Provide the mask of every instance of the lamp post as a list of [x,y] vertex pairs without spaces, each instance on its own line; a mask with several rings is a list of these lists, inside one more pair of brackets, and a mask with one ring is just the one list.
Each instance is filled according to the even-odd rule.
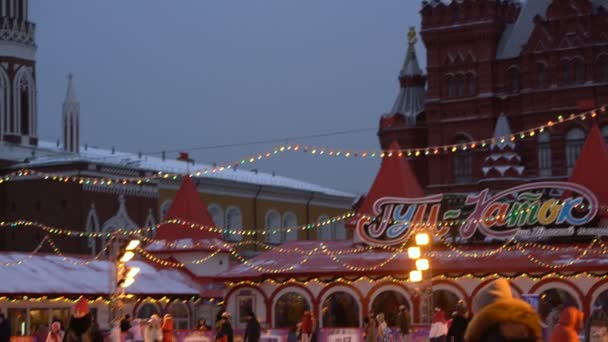
[[[422,232],[416,234],[415,238],[416,246],[410,247],[408,249],[408,258],[415,260],[416,269],[410,272],[410,282],[420,283],[421,313],[422,314],[421,323],[430,324],[432,315],[432,275],[430,262],[428,258],[422,258],[423,255],[422,250],[427,246],[426,251],[428,256],[430,253],[430,236],[426,233]],[[425,283],[425,274],[428,281],[428,287]]]
[[111,293],[110,298],[109,324],[112,326],[122,318],[123,314],[122,310],[123,306],[122,299],[125,293],[125,289],[130,286],[135,282],[135,277],[141,270],[137,267],[130,267],[126,265],[135,255],[135,251],[140,244],[140,240],[130,240],[123,249],[124,239],[120,239],[119,235],[116,232],[112,237],[111,253],[110,282]]

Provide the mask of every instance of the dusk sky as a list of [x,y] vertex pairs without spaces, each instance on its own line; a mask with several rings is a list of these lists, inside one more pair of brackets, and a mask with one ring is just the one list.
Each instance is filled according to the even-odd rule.
[[[54,141],[60,138],[61,107],[66,88],[66,74],[75,73],[76,91],[81,103],[81,143],[131,152],[155,153],[164,150],[186,150],[199,162],[224,162],[269,149],[277,143],[242,147],[190,150],[199,147],[294,137],[348,130],[368,129],[361,133],[303,140],[289,141],[339,148],[366,149],[379,148],[376,132],[380,116],[390,109],[398,90],[397,76],[405,55],[408,26],[419,26],[420,1],[404,0],[181,0],[177,1],[155,0],[32,0],[30,17],[37,25],[37,60],[39,132],[42,139]],[[349,160],[293,154],[250,166],[263,171],[272,172],[355,193],[367,192],[380,161]],[[421,66],[425,66],[423,46],[418,42]],[[167,156],[175,159],[176,152]]]

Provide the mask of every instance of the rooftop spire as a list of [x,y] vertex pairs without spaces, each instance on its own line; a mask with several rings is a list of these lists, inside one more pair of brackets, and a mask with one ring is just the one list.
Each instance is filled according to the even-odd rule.
[[509,123],[505,114],[501,113],[496,123],[495,129],[493,137],[495,143],[492,144],[492,147],[497,147],[501,150],[505,149],[507,146],[514,150],[515,144],[511,140],[511,131]]
[[482,170],[484,178],[489,179],[493,179],[505,177],[512,178],[522,177],[524,169],[521,157],[515,150],[515,144],[511,139],[511,129],[506,115],[502,113],[497,120],[489,155],[485,158]]
[[424,107],[426,96],[425,86],[426,78],[419,65],[415,49],[415,45],[418,40],[416,32],[414,27],[410,27],[408,34],[408,47],[405,59],[401,70],[399,74],[400,90],[397,98],[389,114],[391,115],[398,114],[404,115],[408,123],[415,123],[417,115],[424,111]]
[[74,84],[74,75],[71,73],[67,75],[68,81],[66,96],[64,102],[67,103],[74,103],[78,102],[78,100],[76,96]]

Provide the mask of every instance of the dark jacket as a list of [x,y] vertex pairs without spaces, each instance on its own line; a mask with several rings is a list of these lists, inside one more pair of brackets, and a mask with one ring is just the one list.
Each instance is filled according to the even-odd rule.
[[93,328],[91,315],[88,314],[80,318],[77,318],[73,316],[71,317],[63,342],[93,342]]
[[125,318],[123,318],[120,322],[120,329],[122,333],[124,333],[128,332],[131,328],[131,323],[129,319]]
[[399,329],[400,334],[409,334],[411,329],[411,318],[409,312],[406,310],[399,312],[397,318],[397,325]]
[[259,323],[255,317],[251,317],[247,323],[246,330],[245,328],[244,342],[259,342],[261,335],[261,328]]
[[448,342],[464,342],[464,336],[466,329],[468,325],[468,320],[462,315],[458,314],[453,318],[452,322],[448,331]]
[[10,323],[6,317],[2,323],[0,323],[0,342],[9,342],[10,340],[11,334]]
[[216,335],[216,339],[218,339],[223,337],[227,337],[228,341],[229,342],[234,342],[233,329],[229,321],[227,320],[222,320],[220,326]]

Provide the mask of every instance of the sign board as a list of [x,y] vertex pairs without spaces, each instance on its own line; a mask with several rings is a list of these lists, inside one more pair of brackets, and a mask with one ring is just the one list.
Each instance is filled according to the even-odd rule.
[[357,232],[363,241],[371,245],[398,245],[407,240],[413,228],[428,227],[437,227],[436,236],[443,237],[452,232],[451,236],[457,235],[464,239],[472,238],[476,233],[486,237],[500,239],[508,239],[519,237],[524,239],[581,235],[597,235],[597,228],[584,227],[594,220],[599,208],[599,203],[595,195],[585,187],[574,183],[553,181],[520,185],[491,195],[488,188],[480,192],[466,195],[461,204],[455,205],[444,199],[444,194],[440,194],[417,198],[384,197],[377,200],[372,207],[374,218],[372,219],[361,217],[356,225]]
[[321,337],[320,341],[335,342],[356,342],[363,341],[363,333],[362,329],[358,328],[323,328],[320,332]]
[[540,302],[540,298],[539,295],[531,294],[525,294],[527,295],[522,295],[521,298],[523,300],[532,306],[535,311],[538,312]]

